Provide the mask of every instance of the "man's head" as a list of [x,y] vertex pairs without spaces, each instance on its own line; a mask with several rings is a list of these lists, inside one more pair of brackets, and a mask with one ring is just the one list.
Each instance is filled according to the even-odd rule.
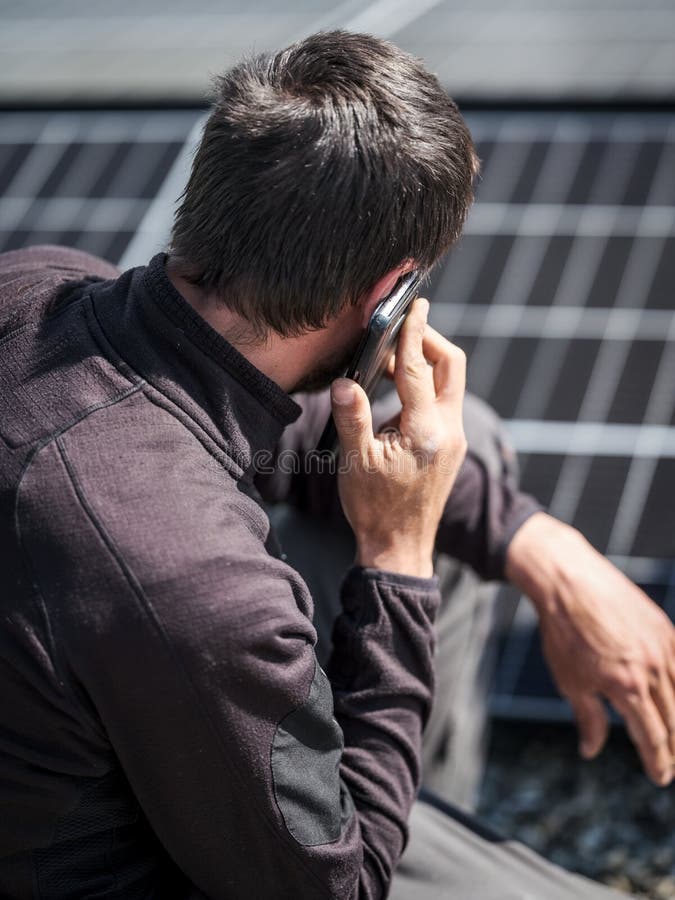
[[[387,276],[414,266],[428,271],[459,235],[472,198],[472,181],[478,165],[470,135],[453,101],[420,62],[392,44],[367,35],[336,31],[316,34],[276,54],[246,59],[217,80],[217,94],[172,231],[171,262],[174,271],[245,320],[258,338],[271,332],[288,337],[323,328],[348,307],[363,303],[377,285],[388,286]],[[336,352],[344,356],[355,335],[351,335]]]

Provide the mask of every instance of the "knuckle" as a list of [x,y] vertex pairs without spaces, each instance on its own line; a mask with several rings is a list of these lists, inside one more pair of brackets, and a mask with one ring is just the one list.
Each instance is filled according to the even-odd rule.
[[456,419],[451,419],[442,423],[442,441],[443,445],[459,449],[466,443],[466,438],[461,417],[457,416]]
[[425,370],[426,365],[426,361],[418,356],[416,355],[409,358],[404,361],[403,372],[406,377],[412,379],[417,379],[421,378]]
[[458,422],[455,427],[450,429],[447,438],[447,443],[458,452],[465,452],[468,447],[468,444],[462,423]]
[[363,417],[357,416],[351,416],[340,421],[340,427],[343,434],[350,436],[357,435],[364,429],[365,423]]
[[645,661],[645,676],[651,688],[657,688],[662,682],[665,673],[660,661],[652,658]]
[[462,431],[459,432],[444,436],[443,440],[439,442],[439,448],[435,454],[434,458],[438,469],[445,473],[456,473],[464,458],[467,448],[467,443]]
[[462,371],[466,369],[467,360],[466,353],[461,348],[456,345],[449,343],[447,351],[447,359],[452,369]]
[[608,677],[608,682],[610,690],[621,697],[624,701],[630,705],[636,705],[641,702],[645,692],[645,686],[637,670],[632,666],[626,664],[614,669]]
[[663,731],[651,732],[646,735],[644,745],[648,752],[653,756],[658,756],[663,749],[667,747],[668,737],[665,728]]
[[635,710],[641,706],[644,700],[644,691],[636,685],[634,685],[627,690],[624,695],[624,701],[629,708]]
[[453,359],[458,363],[465,364],[467,359],[466,353],[462,348],[457,345],[451,343],[449,344],[450,350],[450,354]]
[[629,681],[626,676],[614,675],[607,679],[607,693],[610,698],[618,707],[628,709],[633,707],[634,703],[632,699],[638,696],[637,692],[633,683]]
[[383,462],[383,457],[371,452],[367,452],[359,456],[359,463],[362,469],[367,473],[372,475],[381,470]]
[[424,452],[428,451],[432,453],[443,444],[439,431],[433,427],[430,427],[424,423],[418,420],[409,433],[412,449]]

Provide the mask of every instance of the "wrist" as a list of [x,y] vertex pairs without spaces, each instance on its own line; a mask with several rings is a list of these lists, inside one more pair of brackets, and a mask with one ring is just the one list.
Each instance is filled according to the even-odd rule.
[[398,546],[376,546],[358,542],[356,552],[355,563],[365,568],[375,568],[403,575],[425,578],[433,577],[434,572],[431,552],[420,551],[411,540],[410,545]]
[[529,517],[515,533],[507,549],[505,565],[505,575],[508,580],[530,597],[539,613],[561,611],[565,604],[565,598],[574,593],[566,590],[571,575],[579,565],[580,551],[588,550],[589,546],[584,537],[574,528],[543,512],[539,512]]

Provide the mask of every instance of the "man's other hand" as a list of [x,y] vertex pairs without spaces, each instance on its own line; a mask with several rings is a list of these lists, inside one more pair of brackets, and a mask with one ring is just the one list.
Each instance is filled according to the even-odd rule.
[[611,563],[595,550],[578,531],[544,513],[536,513],[516,532],[507,552],[506,577],[531,597],[539,613],[543,650],[559,689],[573,707],[580,733],[580,753],[588,759],[597,755],[606,741],[609,724],[602,698],[609,700],[624,720],[649,777],[658,785],[668,785],[675,772],[675,628],[665,613]]

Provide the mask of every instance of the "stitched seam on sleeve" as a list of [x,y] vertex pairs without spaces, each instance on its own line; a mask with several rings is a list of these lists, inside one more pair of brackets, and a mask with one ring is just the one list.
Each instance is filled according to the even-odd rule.
[[84,411],[65,426],[49,435],[37,444],[31,451],[20,473],[15,493],[13,514],[14,530],[23,566],[33,590],[36,606],[45,623],[47,633],[49,656],[54,669],[59,675],[62,684],[64,680],[62,670],[58,660],[58,653],[47,608],[33,571],[28,551],[26,547],[21,525],[21,489],[26,476],[42,450],[57,440],[63,434],[93,413],[101,409],[112,406],[128,398],[142,388],[142,383],[133,386],[113,399],[100,403]]

